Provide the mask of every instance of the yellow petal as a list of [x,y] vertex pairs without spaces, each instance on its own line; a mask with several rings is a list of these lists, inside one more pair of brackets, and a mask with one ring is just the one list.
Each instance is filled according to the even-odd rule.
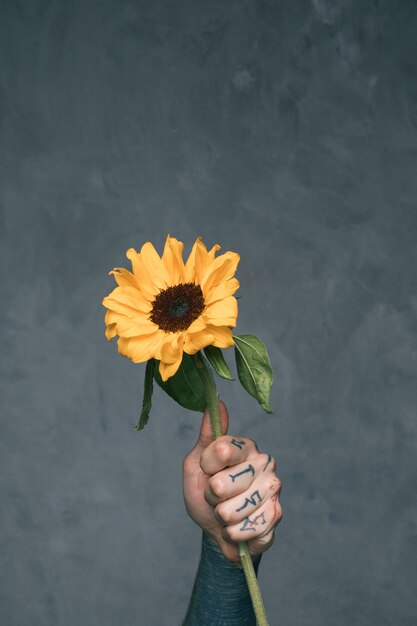
[[117,287],[116,289],[103,299],[102,304],[109,309],[126,316],[131,317],[139,313],[148,313],[152,310],[152,305],[144,299],[139,290],[137,290],[130,292],[128,288]]
[[182,355],[176,362],[172,363],[165,363],[161,361],[159,365],[159,370],[162,380],[165,382],[177,372],[181,364],[182,360]]
[[213,345],[214,339],[214,335],[207,330],[204,330],[199,332],[191,334],[187,334],[185,337],[184,346],[184,351],[189,354],[194,354],[201,350],[209,345]]
[[158,359],[167,363],[171,363],[175,362],[182,356],[184,339],[183,333],[164,333],[164,337],[160,343],[157,349],[157,357]]
[[225,317],[223,318],[217,318],[213,320],[210,321],[210,324],[207,320],[208,326],[214,325],[217,326],[228,326],[232,328],[236,327],[236,318],[229,317]]
[[221,245],[215,244],[212,248],[205,256],[197,254],[196,263],[196,280],[197,284],[200,284],[207,270],[214,261],[216,252],[221,249]]
[[134,275],[137,281],[140,290],[147,299],[153,300],[154,298],[160,290],[157,285],[153,283],[148,271],[143,261],[138,253],[131,247],[126,253],[127,258],[131,261]]
[[107,310],[105,316],[104,320],[106,325],[109,325],[117,322],[120,318],[120,314],[117,313],[109,310]]
[[108,297],[112,299],[116,299],[129,305],[132,307],[142,311],[150,311],[153,305],[146,298],[143,294],[138,287],[126,286],[120,286],[122,287],[117,287],[110,293]]
[[227,252],[214,259],[207,269],[201,282],[203,293],[205,295],[214,287],[220,283],[228,280],[234,276],[240,257],[237,253],[231,252]]
[[116,324],[114,323],[107,325],[105,332],[105,335],[108,341],[111,341],[117,334],[116,328]]
[[116,311],[108,310],[105,315],[105,321],[106,325],[116,323],[120,323],[129,325],[133,324],[142,325],[142,326],[150,324],[152,325],[152,333],[157,327],[151,321],[148,316],[148,315],[141,312],[133,311],[131,315],[127,316]]
[[198,246],[202,244],[205,250],[205,246],[202,242],[201,237],[198,237],[193,246],[191,251],[185,264],[185,278],[186,282],[194,282],[195,274],[195,270],[196,254]]
[[218,244],[214,245],[209,252],[200,237],[195,242],[186,264],[186,278],[187,282],[194,282],[199,285],[207,269],[212,261],[214,261],[215,253],[222,248]]
[[167,270],[170,277],[171,285],[175,285],[180,283],[185,282],[185,268],[182,256],[184,246],[183,243],[174,238],[172,238],[168,234],[163,253],[162,260]]
[[115,269],[108,274],[113,275],[116,281],[119,286],[132,286],[130,287],[138,288],[137,282],[133,274],[124,268],[113,268]]
[[240,285],[239,281],[235,278],[231,278],[225,282],[222,282],[216,286],[212,288],[206,296],[205,301],[206,305],[209,305],[215,302],[226,298],[232,295],[236,292]]
[[126,252],[126,257],[131,261],[133,273],[136,279],[140,279],[141,270],[141,266],[138,261],[139,259],[139,255],[134,248],[129,248]]
[[238,313],[237,299],[232,296],[228,297],[208,305],[205,309],[203,316],[207,323],[216,325],[217,326],[222,325],[235,326]]
[[166,289],[170,284],[170,277],[160,257],[151,242],[147,242],[141,247],[140,258],[144,265],[153,284],[157,286],[159,290]]
[[154,346],[154,357],[160,360],[160,365],[159,369],[162,379],[165,381],[177,371],[181,363],[183,355],[184,333],[166,333],[161,330],[161,335],[156,346]]
[[209,262],[213,261],[215,257],[216,252],[221,249],[221,246],[219,244],[215,244],[208,253],[208,258]]
[[136,363],[147,361],[153,356],[153,347],[157,334],[156,332],[155,334],[129,338],[120,337],[118,341],[118,350],[121,355],[126,356]]
[[138,309],[135,309],[129,306],[124,303],[112,299],[107,297],[103,301],[103,305],[119,315],[127,317],[132,317],[138,313]]
[[183,350],[184,338],[182,333],[175,334],[173,333],[169,341],[166,342],[162,350],[160,365],[159,370],[162,380],[165,381],[176,373],[181,364],[183,356]]
[[158,329],[157,325],[146,319],[120,317],[116,324],[117,328],[117,334],[121,337],[136,337],[144,335],[149,335],[155,333]]
[[213,340],[212,345],[221,348],[226,348],[233,347],[234,343],[232,331],[228,326],[219,326],[209,325],[208,330],[213,336]]
[[206,323],[201,315],[195,320],[194,320],[188,328],[186,332],[191,334],[205,329],[206,327]]

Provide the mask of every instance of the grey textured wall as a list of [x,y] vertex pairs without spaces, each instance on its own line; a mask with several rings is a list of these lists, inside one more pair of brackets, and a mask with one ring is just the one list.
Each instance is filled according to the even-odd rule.
[[240,252],[241,308],[238,331],[257,333],[268,345],[276,376],[271,399],[275,414],[267,417],[236,383],[220,387],[230,408],[233,432],[253,437],[277,456],[284,485],[284,517],[275,545],[262,562],[261,582],[272,626],[409,626],[417,624],[416,404],[417,216],[417,3],[413,1],[305,0],[250,1],[2,0],[0,7],[0,93],[2,286],[1,538],[0,622],[6,626],[176,626],[185,612],[199,554],[199,531],[186,516],[181,496],[181,460],[196,438],[201,417],[180,409],[157,389],[151,421],[144,432],[135,434],[144,368],[119,357],[115,346],[105,342],[101,298],[113,287],[107,271],[125,263],[124,251],[151,239],[160,249],[167,232],[190,244],[199,233],[207,243]]

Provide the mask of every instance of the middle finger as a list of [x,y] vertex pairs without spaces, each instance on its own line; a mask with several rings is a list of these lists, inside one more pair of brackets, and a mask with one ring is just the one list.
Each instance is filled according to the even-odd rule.
[[280,491],[281,483],[278,477],[274,475],[267,478],[263,475],[259,475],[251,484],[249,488],[245,492],[225,501],[219,503],[215,510],[216,517],[224,524],[229,525],[236,524],[254,512],[264,504],[268,498],[270,498]]
[[228,468],[217,473],[208,480],[205,491],[205,500],[212,506],[216,506],[218,503],[231,498],[246,491],[257,477],[263,473],[269,455],[258,454],[251,459]]

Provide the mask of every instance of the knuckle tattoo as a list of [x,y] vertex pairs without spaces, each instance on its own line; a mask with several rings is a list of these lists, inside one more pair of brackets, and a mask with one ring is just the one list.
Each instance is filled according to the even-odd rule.
[[256,513],[251,516],[246,517],[242,522],[239,530],[242,532],[249,531],[253,531],[256,535],[259,531],[263,530],[261,527],[268,523],[266,518],[265,511],[257,514]]
[[259,454],[260,452],[260,450],[258,445],[256,441],[252,439],[249,441],[251,441],[254,447]]
[[243,470],[234,474],[228,474],[233,483],[239,477],[247,473],[251,473],[253,477],[255,474],[255,470],[252,464],[248,464],[248,466]]
[[262,472],[264,472],[268,469],[270,472],[274,473],[276,469],[276,461],[274,457],[269,453],[261,454]]
[[246,497],[244,502],[240,507],[236,509],[236,512],[239,512],[246,508],[249,505],[256,506],[256,504],[261,502],[262,499],[260,495],[259,490],[255,490],[250,496],[251,497]]
[[244,440],[241,440],[236,438],[232,438],[230,442],[230,444],[242,450],[246,443]]

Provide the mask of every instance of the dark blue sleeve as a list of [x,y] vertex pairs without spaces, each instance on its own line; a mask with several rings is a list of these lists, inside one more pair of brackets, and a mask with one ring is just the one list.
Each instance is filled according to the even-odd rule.
[[[224,557],[216,542],[203,532],[201,558],[187,614],[182,626],[256,626],[256,619],[253,611],[250,597],[243,570],[233,564]],[[253,564],[257,573],[260,558],[259,556]]]

